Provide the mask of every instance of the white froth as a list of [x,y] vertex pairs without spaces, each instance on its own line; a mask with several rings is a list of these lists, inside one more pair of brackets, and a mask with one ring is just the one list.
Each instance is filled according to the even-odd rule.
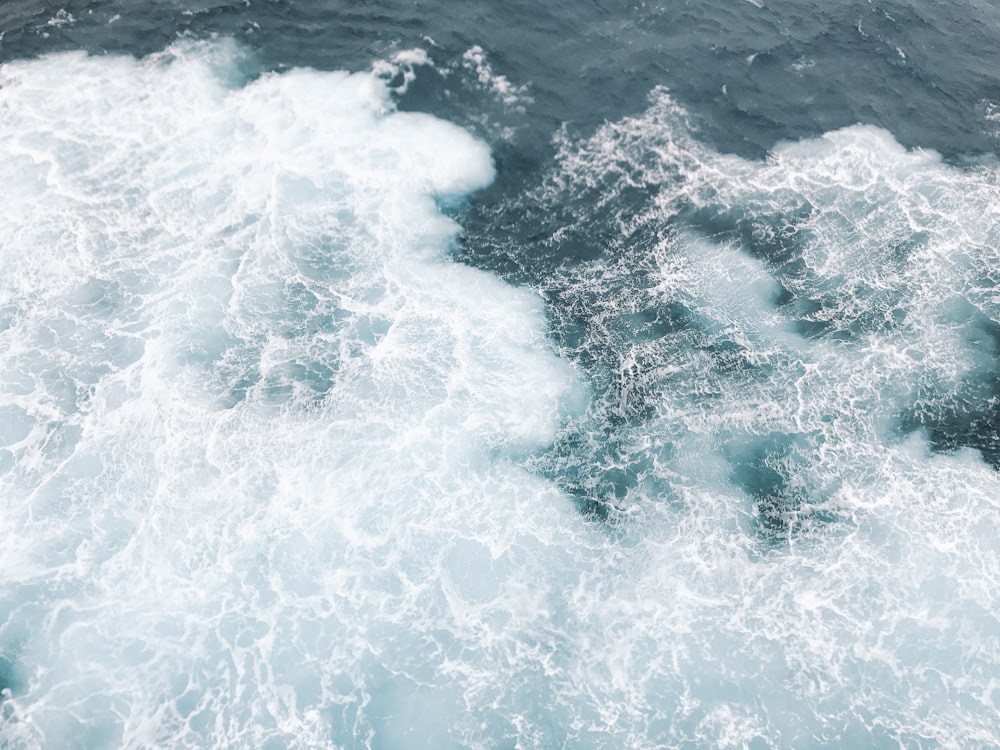
[[478,45],[474,45],[463,53],[463,63],[466,68],[475,73],[478,81],[486,90],[490,92],[507,107],[521,106],[530,100],[527,96],[526,87],[513,84],[506,76],[496,73],[493,68],[484,49]]
[[[686,113],[660,90],[646,113],[604,126],[589,140],[559,139],[559,165],[536,200],[588,206],[561,236],[587,232],[594,200],[624,229],[597,261],[551,280],[552,293],[589,321],[581,351],[606,359],[608,386],[578,430],[591,432],[611,415],[626,416],[602,448],[574,448],[555,465],[602,481],[576,481],[607,497],[608,478],[631,476],[612,513],[644,562],[591,619],[606,643],[629,643],[625,655],[608,653],[604,669],[630,688],[616,705],[630,705],[649,745],[705,747],[982,746],[1000,743],[994,719],[1000,664],[1000,555],[996,543],[1000,478],[975,449],[931,453],[926,433],[898,429],[903,416],[960,404],[988,410],[999,354],[984,332],[1000,318],[996,271],[1000,243],[1000,173],[992,163],[964,170],[948,166],[934,152],[904,149],[884,130],[861,125],[778,147],[764,163],[716,153],[693,138]],[[659,320],[684,310],[684,326],[624,343],[638,319]],[[652,196],[638,213],[628,207],[637,188]]]
[[[398,51],[388,60],[376,60],[372,66],[372,72],[381,79],[397,94],[404,94],[416,77],[416,67],[433,66],[433,61],[425,50],[418,48]],[[395,86],[391,85],[397,80],[399,81]],[[432,45],[434,40],[428,40]]]
[[[470,713],[464,721],[463,694],[479,689],[487,702],[505,691],[503,660],[515,653],[543,613],[535,606],[551,589],[533,570],[553,568],[585,531],[564,497],[510,462],[551,443],[562,419],[586,397],[575,373],[550,353],[540,298],[447,258],[457,227],[435,206],[489,183],[493,172],[488,149],[460,129],[424,115],[394,112],[385,84],[373,75],[296,70],[240,85],[233,44],[178,44],[145,60],[67,54],[3,66],[0,94],[0,227],[3,450],[1,494],[12,501],[2,520],[4,583],[0,649],[12,668],[1,736],[8,747],[320,747],[402,743],[415,732],[433,746],[483,732]],[[488,651],[472,673],[461,653]]]
[[[0,67],[0,495],[11,499],[0,519],[2,582],[0,743],[10,747],[803,747],[996,746],[1000,650],[997,474],[971,449],[935,454],[922,433],[895,430],[899,412],[953,396],[994,375],[995,355],[976,335],[983,318],[996,320],[997,170],[949,168],[934,153],[905,150],[881,130],[858,126],[778,149],[765,164],[718,154],[692,139],[684,112],[660,92],[645,115],[610,124],[583,143],[564,138],[551,187],[560,201],[586,197],[584,215],[614,209],[623,189],[654,194],[641,216],[620,216],[623,232],[650,227],[655,244],[610,243],[609,257],[552,280],[568,310],[588,321],[595,382],[611,384],[591,405],[576,372],[550,352],[541,297],[448,259],[457,226],[436,207],[488,183],[493,173],[487,148],[459,129],[424,115],[396,113],[381,76],[298,70],[241,82],[233,44],[182,44],[144,60],[70,54]],[[779,257],[787,241],[800,263],[787,266],[734,240],[666,225],[696,211],[751,218],[750,239]],[[609,526],[587,522],[536,465],[603,497],[614,480],[627,487]],[[784,524],[771,532],[752,482],[780,474]],[[666,326],[670,304],[685,311],[684,327]]]

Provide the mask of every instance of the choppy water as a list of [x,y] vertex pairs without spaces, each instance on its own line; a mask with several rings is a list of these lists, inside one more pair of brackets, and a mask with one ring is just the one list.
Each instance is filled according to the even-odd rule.
[[0,6],[0,739],[5,748],[617,748],[1000,747],[1000,116],[1000,12],[982,3],[739,3],[540,6],[525,3],[436,5],[90,0],[56,6],[18,0]]

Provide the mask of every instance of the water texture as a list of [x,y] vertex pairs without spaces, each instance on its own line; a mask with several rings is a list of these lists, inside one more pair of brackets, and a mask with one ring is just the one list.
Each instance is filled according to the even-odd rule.
[[1000,170],[996,157],[1000,16],[987,4],[766,3],[504,6],[81,0],[56,7],[19,0],[0,9],[0,746],[14,748],[960,748],[1000,746]]

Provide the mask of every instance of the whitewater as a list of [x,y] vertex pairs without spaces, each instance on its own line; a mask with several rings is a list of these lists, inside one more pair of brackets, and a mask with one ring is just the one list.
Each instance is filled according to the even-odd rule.
[[[558,130],[551,165],[515,200],[544,227],[531,246],[501,240],[507,272],[471,265],[478,237],[461,229],[470,196],[492,184],[497,169],[489,145],[455,124],[396,106],[398,92],[431,65],[432,46],[351,73],[295,68],[258,75],[244,46],[225,38],[179,41],[147,57],[62,52],[0,66],[0,627],[0,745],[12,748],[570,748],[987,747],[1000,745],[1000,452],[996,437],[1000,399],[1000,167],[989,157],[958,165],[864,124],[778,145],[762,160],[718,151],[705,141],[666,88],[653,89],[644,110],[580,135]],[[510,105],[525,93],[492,73],[480,47],[466,57],[482,85]]]

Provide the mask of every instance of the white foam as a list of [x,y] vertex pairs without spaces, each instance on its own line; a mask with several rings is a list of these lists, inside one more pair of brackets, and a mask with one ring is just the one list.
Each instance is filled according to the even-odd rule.
[[480,84],[489,91],[507,107],[522,107],[526,103],[530,102],[527,92],[526,87],[513,84],[506,76],[495,73],[484,49],[478,45],[474,45],[463,53],[463,66],[475,73]]
[[[384,80],[394,93],[401,94],[406,92],[416,76],[416,68],[426,66],[433,66],[433,61],[425,50],[418,48],[403,50],[396,53],[388,60],[376,60],[372,66],[372,73]],[[401,80],[396,86],[392,86],[392,82],[397,79]],[[428,43],[433,44],[433,40],[428,40]]]
[[74,16],[63,8],[59,10],[56,14],[47,21],[45,25],[52,27],[58,27],[75,24],[76,20]]
[[[542,615],[532,607],[547,586],[521,574],[541,561],[549,568],[586,532],[564,496],[510,462],[550,444],[560,424],[587,396],[576,374],[550,352],[540,298],[447,258],[458,227],[435,206],[487,184],[494,174],[487,148],[458,128],[422,114],[394,112],[386,87],[375,75],[296,70],[240,85],[234,45],[181,43],[145,60],[65,54],[0,68],[1,306],[7,319],[0,407],[13,416],[1,433],[8,452],[0,493],[11,501],[2,522],[5,624],[0,625],[0,646],[18,674],[1,733],[6,746],[224,747],[353,745],[375,734],[388,743],[421,726],[431,741],[475,732],[478,720],[460,720],[462,692],[482,680],[496,692],[505,678],[499,667],[466,674],[455,656],[488,636],[513,645]],[[422,698],[427,684],[439,684],[444,697]]]
[[[448,260],[457,227],[436,208],[492,178],[487,148],[458,129],[425,116],[397,113],[379,76],[299,70],[242,83],[232,44],[181,44],[148,59],[62,55],[0,67],[0,408],[10,418],[0,431],[0,494],[13,499],[0,517],[0,656],[12,665],[0,736],[7,747],[662,747],[983,746],[1000,744],[994,716],[1000,679],[996,474],[972,449],[933,454],[923,434],[895,431],[895,413],[990,377],[993,357],[973,336],[979,315],[995,318],[997,175],[992,165],[962,171],[862,126],[779,148],[765,164],[719,154],[693,139],[684,112],[660,91],[644,115],[610,124],[583,142],[564,136],[553,178],[534,199],[578,211],[581,230],[595,214],[623,229],[602,258],[549,282],[582,323],[599,395],[591,404],[577,374],[550,352],[540,297]],[[554,484],[525,467],[543,467],[604,498],[615,476],[631,476],[607,527],[586,522]],[[784,526],[769,534],[750,483],[783,470]],[[682,225],[691,215],[748,218],[749,238]],[[623,191],[654,195],[636,216]],[[781,265],[782,241],[801,265]]]
[[[612,515],[642,561],[591,622],[605,633],[596,642],[629,644],[624,656],[609,649],[600,668],[628,687],[613,704],[631,706],[648,745],[743,746],[907,745],[928,742],[953,747],[997,743],[992,693],[1000,670],[994,572],[998,563],[994,524],[1000,479],[973,449],[933,454],[922,431],[903,436],[895,426],[906,411],[943,409],[955,399],[987,410],[998,359],[980,329],[1000,317],[995,272],[1000,244],[1000,173],[993,163],[963,170],[948,166],[933,152],[903,149],[886,131],[861,125],[778,147],[764,163],[717,153],[694,138],[686,113],[660,90],[645,114],[606,125],[587,139],[559,138],[559,163],[534,201],[581,207],[576,226],[564,227],[559,237],[587,236],[595,203],[624,231],[609,241],[603,258],[552,279],[550,293],[587,321],[581,351],[610,370],[607,389],[580,430],[591,435],[613,415],[624,415],[605,446],[579,448],[560,458],[607,498],[607,476],[628,469],[635,477]],[[659,320],[684,310],[684,325],[649,336],[632,334],[635,316]],[[761,522],[770,502],[782,509],[778,525]],[[645,207],[634,209],[636,190],[652,195]],[[640,401],[624,412],[618,404],[633,397]]]

